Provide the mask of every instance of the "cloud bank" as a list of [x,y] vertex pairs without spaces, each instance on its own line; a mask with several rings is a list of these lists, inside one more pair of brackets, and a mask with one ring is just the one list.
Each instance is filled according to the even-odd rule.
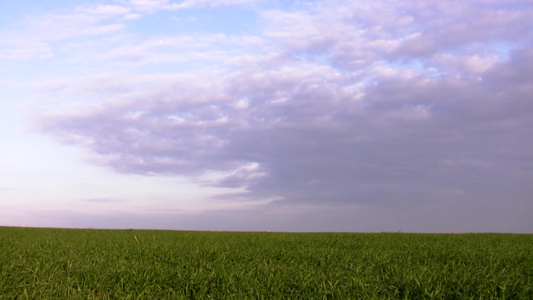
[[[278,206],[349,207],[357,206],[396,209],[401,214],[406,208],[421,209],[448,214],[463,208],[473,219],[506,218],[524,210],[532,212],[533,150],[533,83],[533,32],[533,6],[528,2],[468,1],[427,2],[423,1],[382,1],[374,2],[316,1],[283,8],[272,7],[258,11],[258,31],[244,35],[211,34],[154,36],[115,47],[111,45],[104,53],[90,56],[97,62],[116,64],[125,70],[60,80],[59,89],[66,93],[88,95],[99,100],[83,107],[60,108],[46,113],[40,121],[41,130],[58,140],[90,149],[93,162],[122,173],[187,176],[204,185],[242,188],[247,192],[238,196],[248,200],[275,199],[269,204]],[[115,6],[100,6],[85,12],[104,15],[152,12],[159,10],[186,9],[190,6],[238,5],[248,1],[186,1],[132,1],[128,9]],[[142,71],[148,66],[160,67],[165,64],[179,64],[178,72]],[[522,214],[516,222],[531,227]]]

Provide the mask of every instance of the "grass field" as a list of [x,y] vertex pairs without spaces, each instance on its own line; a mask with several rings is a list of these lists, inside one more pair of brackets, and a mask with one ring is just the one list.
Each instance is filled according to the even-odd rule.
[[533,235],[492,234],[320,233],[256,233],[131,230],[86,230],[18,228],[0,227],[0,299],[290,299],[533,299]]

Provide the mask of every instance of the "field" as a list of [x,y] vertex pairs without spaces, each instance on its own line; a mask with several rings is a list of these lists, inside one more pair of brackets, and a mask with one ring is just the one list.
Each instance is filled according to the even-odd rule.
[[190,232],[182,231],[45,229],[0,227],[0,299],[425,299],[533,299],[533,235],[491,234],[316,233]]

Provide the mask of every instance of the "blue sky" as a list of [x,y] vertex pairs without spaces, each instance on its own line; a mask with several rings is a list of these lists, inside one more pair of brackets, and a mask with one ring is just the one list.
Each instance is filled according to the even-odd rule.
[[93,1],[31,1],[1,2],[0,10],[0,225],[108,228],[148,228],[210,230],[345,231],[474,232],[533,232],[533,191],[533,83],[533,6],[530,1],[394,1],[128,0]]

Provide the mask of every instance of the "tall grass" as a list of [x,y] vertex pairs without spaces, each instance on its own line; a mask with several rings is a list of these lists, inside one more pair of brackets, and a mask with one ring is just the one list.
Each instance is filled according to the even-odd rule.
[[0,299],[271,299],[275,298],[316,299],[533,299],[533,235],[491,234],[408,234],[293,233],[197,232],[134,230],[92,230],[0,228]]

